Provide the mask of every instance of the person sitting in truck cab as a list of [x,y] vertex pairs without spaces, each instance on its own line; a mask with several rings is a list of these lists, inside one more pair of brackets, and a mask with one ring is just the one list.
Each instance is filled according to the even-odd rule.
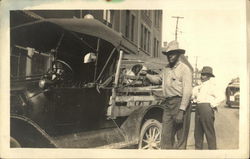
[[54,81],[65,81],[71,79],[72,77],[73,70],[69,64],[62,60],[58,60],[60,59],[53,61],[51,71],[51,80]]
[[143,86],[143,77],[146,73],[147,69],[146,67],[140,64],[137,64],[135,65],[129,70],[125,73],[126,77],[125,79],[125,83],[131,85]]
[[72,82],[73,78],[73,71],[70,65],[64,61],[58,59],[54,61],[53,60],[51,68],[48,71],[42,78],[39,82],[39,87],[43,89],[46,89],[51,86],[62,86],[66,84],[67,85]]
[[141,64],[137,64],[135,65],[130,69],[126,71],[125,76],[126,76],[125,81],[126,84],[131,84],[138,79],[137,75],[138,75],[143,66]]

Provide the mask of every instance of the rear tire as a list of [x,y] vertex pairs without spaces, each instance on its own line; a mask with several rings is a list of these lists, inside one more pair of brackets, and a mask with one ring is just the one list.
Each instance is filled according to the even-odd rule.
[[162,124],[158,121],[154,119],[148,119],[143,125],[141,129],[139,141],[139,145],[138,148],[141,149],[160,149],[161,134],[162,128]]

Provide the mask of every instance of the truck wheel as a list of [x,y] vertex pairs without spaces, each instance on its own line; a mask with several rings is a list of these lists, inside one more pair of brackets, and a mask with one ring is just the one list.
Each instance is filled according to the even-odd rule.
[[19,142],[15,139],[12,137],[10,137],[10,147],[13,148],[20,148],[21,146]]
[[158,121],[154,119],[148,119],[143,125],[141,129],[139,141],[139,145],[138,148],[141,149],[160,149],[161,134],[162,128],[162,124]]

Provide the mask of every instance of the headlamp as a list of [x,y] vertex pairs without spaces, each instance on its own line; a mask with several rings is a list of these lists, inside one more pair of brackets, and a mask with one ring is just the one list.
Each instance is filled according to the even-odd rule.
[[45,79],[41,79],[39,82],[39,87],[43,89],[45,88],[46,83]]

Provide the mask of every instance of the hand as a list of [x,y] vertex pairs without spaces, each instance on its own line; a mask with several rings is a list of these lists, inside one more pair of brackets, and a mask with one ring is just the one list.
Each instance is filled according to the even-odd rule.
[[146,76],[147,72],[145,70],[141,70],[139,73],[140,76]]
[[184,115],[184,111],[180,110],[179,109],[175,119],[175,122],[179,124],[183,123]]
[[212,108],[214,111],[218,112],[218,110],[217,106],[216,106]]

